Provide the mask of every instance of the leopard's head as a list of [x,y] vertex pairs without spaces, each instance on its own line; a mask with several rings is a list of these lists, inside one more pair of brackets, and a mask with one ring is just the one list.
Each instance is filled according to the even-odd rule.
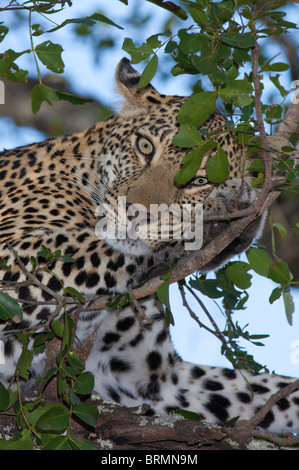
[[[202,134],[207,136],[209,132],[213,132],[213,137],[226,152],[229,163],[229,175],[227,180],[219,185],[208,180],[206,169],[207,162],[217,149],[207,152],[198,167],[196,175],[184,185],[177,184],[175,176],[180,171],[183,159],[190,150],[174,145],[173,140],[179,129],[177,117],[178,112],[187,98],[183,97],[162,95],[150,84],[143,88],[138,87],[140,75],[130,64],[129,59],[122,59],[116,70],[116,80],[119,91],[124,98],[123,107],[113,121],[109,121],[109,136],[104,149],[102,172],[103,183],[106,187],[104,199],[99,209],[100,220],[97,226],[98,235],[105,238],[110,245],[121,252],[142,255],[169,246],[176,246],[178,250],[198,250],[212,238],[219,230],[219,224],[211,222],[210,216],[224,215],[238,206],[238,199],[244,207],[247,203],[241,190],[244,184],[243,165],[243,149],[233,138],[230,132],[225,128],[226,120],[219,112],[215,112],[202,126],[206,131]],[[202,215],[209,218],[209,223],[202,228]]]

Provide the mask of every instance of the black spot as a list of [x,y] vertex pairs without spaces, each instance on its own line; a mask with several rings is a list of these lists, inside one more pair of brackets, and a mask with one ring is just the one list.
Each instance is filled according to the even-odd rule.
[[214,391],[218,391],[223,390],[224,387],[223,386],[221,383],[213,380],[206,380],[204,384],[204,388],[207,390]]
[[142,341],[144,336],[142,335],[144,334],[140,333],[129,343],[130,345],[130,346],[134,347],[140,343],[140,341]]
[[46,307],[44,307],[44,309],[43,307],[39,313],[38,312],[37,319],[43,321],[47,320],[49,316],[51,313],[50,309]]
[[104,253],[105,255],[111,257],[114,252],[113,248],[109,247]]
[[134,324],[135,322],[135,318],[133,317],[127,317],[123,319],[118,321],[116,325],[117,330],[122,331],[126,331],[131,328]]
[[91,262],[94,267],[98,267],[100,265],[101,261],[97,253],[95,251],[90,257]]
[[250,384],[249,388],[253,391],[252,392],[259,394],[263,394],[269,392],[270,390],[266,387],[263,386],[259,384]]
[[144,416],[149,416],[147,417],[152,416],[156,415],[155,414],[155,411],[151,408],[150,408],[145,412]]
[[153,374],[150,376],[150,380],[145,390],[140,388],[139,392],[141,396],[145,399],[151,399],[155,401],[159,401],[160,397],[158,395],[160,391],[160,387],[159,378],[157,374]]
[[109,332],[105,334],[103,338],[103,341],[105,344],[109,344],[113,343],[118,342],[119,338],[120,340],[120,335],[114,332]]
[[87,275],[86,271],[82,271],[79,273],[78,274],[75,279],[75,284],[78,286],[80,286],[85,282]]
[[205,406],[220,422],[225,423],[227,420],[229,415],[225,408],[227,408],[231,405],[230,401],[226,398],[218,394],[211,394],[210,397],[209,401]]
[[23,287],[20,287],[19,292],[19,298],[23,300],[27,300],[31,298],[29,290],[29,288],[25,286],[21,286]]
[[65,276],[69,276],[71,272],[72,268],[72,263],[63,263],[62,267],[62,271]]
[[178,383],[178,376],[174,373],[172,374],[171,375],[171,380],[174,385],[177,385]]
[[205,371],[198,366],[194,366],[190,371],[191,378],[195,378],[196,379],[201,377],[205,375],[206,373]]
[[105,282],[107,287],[110,288],[114,287],[117,283],[115,277],[113,276],[108,272],[106,272],[104,276]]
[[59,234],[56,238],[56,248],[60,246],[62,244],[68,241],[68,238],[61,234]]
[[168,337],[167,331],[166,330],[162,330],[157,336],[156,340],[156,344],[158,345],[163,343]]
[[149,353],[146,358],[146,361],[148,365],[150,370],[155,370],[159,368],[162,362],[162,358],[160,353],[156,351],[153,351]]
[[77,240],[79,243],[83,243],[86,238],[88,238],[89,234],[87,233],[84,233],[80,234],[77,238]]
[[55,292],[60,291],[62,287],[60,282],[56,277],[52,277],[49,281],[47,285],[48,288]]
[[128,274],[132,275],[135,271],[136,270],[136,266],[133,264],[128,264],[130,265],[126,266],[126,270],[128,273]]
[[87,280],[86,281],[86,287],[91,288],[95,286],[99,283],[100,277],[98,274],[98,273],[95,272],[88,276]]
[[114,402],[119,403],[120,403],[120,395],[118,394],[116,390],[111,387],[107,387],[107,391],[110,397]]
[[243,403],[250,403],[251,401],[252,400],[250,395],[244,392],[239,392],[236,394],[238,399]]
[[[271,411],[269,412],[268,412],[263,421],[259,423],[259,427],[264,428],[262,429],[267,429],[274,421],[274,416],[272,411]],[[257,409],[256,412],[258,411]]]
[[188,408],[190,404],[187,400],[184,394],[185,393],[185,389],[184,391],[182,391],[175,397],[178,401],[180,405],[180,407],[184,408]]
[[111,371],[116,372],[123,372],[128,371],[131,369],[130,364],[117,358],[112,358],[110,362],[110,367]]
[[124,257],[122,254],[121,255],[120,254],[115,262],[114,262],[111,260],[108,262],[107,267],[108,268],[114,271],[116,271],[121,267],[123,266],[125,262]]
[[[3,331],[8,332],[6,331],[15,330],[25,330],[30,328],[31,322],[28,320],[22,320],[20,323],[16,324],[8,324],[4,327]],[[26,311],[27,313],[27,310]]]
[[24,242],[21,246],[20,248],[23,250],[27,250],[30,246],[30,243],[28,242]]
[[10,357],[13,353],[14,351],[13,344],[11,340],[12,339],[6,338],[4,344],[4,352],[6,357]]
[[280,411],[283,411],[289,408],[290,407],[290,403],[289,402],[286,398],[284,398],[280,399],[277,403],[277,407],[278,407]]
[[81,258],[76,259],[76,265],[77,269],[81,269],[83,268],[85,263],[85,259],[84,256],[79,257]]
[[234,379],[236,378],[236,374],[235,370],[229,369],[223,369],[222,374],[222,375],[228,379]]
[[152,103],[157,104],[161,104],[161,101],[160,101],[155,98],[151,96],[147,96],[146,99]]

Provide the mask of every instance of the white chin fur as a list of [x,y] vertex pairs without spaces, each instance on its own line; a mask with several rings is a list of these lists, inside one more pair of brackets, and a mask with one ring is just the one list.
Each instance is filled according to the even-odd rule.
[[128,238],[122,239],[117,239],[114,234],[116,233],[110,234],[109,229],[104,232],[102,230],[100,234],[97,234],[99,238],[100,238],[106,241],[106,243],[114,249],[126,255],[132,255],[137,256],[146,255],[152,252],[152,249],[145,244],[141,239],[137,238],[136,240]]

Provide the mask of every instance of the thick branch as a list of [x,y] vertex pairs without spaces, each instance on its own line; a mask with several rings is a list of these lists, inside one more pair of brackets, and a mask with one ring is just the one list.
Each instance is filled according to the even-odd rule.
[[[244,230],[256,217],[256,213],[252,213],[252,214],[229,225],[228,228],[215,238],[205,247],[188,259],[180,260],[171,272],[170,283],[176,282],[190,275],[207,264],[213,259],[237,237],[241,234]],[[142,286],[134,290],[135,298],[139,299],[147,296],[155,292],[156,290],[163,281],[160,277],[155,277],[147,282]],[[86,311],[100,309],[105,307],[108,299],[108,297],[100,297],[100,298],[87,307],[82,309]],[[274,201],[280,193],[278,190],[268,195],[264,204],[261,209],[261,213],[268,208]]]

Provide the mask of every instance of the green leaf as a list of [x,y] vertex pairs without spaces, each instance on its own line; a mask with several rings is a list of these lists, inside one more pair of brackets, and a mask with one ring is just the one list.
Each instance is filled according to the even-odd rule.
[[248,274],[247,270],[251,269],[250,265],[248,263],[240,261],[235,261],[237,262],[232,262],[226,267],[225,272],[227,278],[234,284],[241,289],[246,289],[250,287],[251,285],[251,281],[252,275]]
[[55,94],[57,98],[57,100],[64,100],[69,102],[75,105],[81,105],[89,102],[93,102],[93,100],[92,99],[88,99],[82,98],[72,94],[68,93],[63,90],[55,90]]
[[232,80],[227,82],[223,88],[219,89],[218,94],[220,98],[229,103],[235,103],[236,106],[247,106],[253,101],[252,97],[247,95],[253,92],[253,88],[251,84],[246,80]]
[[288,94],[288,91],[281,85],[279,80],[280,74],[276,74],[276,76],[275,77],[270,75],[269,78],[276,87],[280,92],[281,96],[284,97]]
[[135,64],[142,61],[142,60],[146,59],[151,55],[153,54],[153,50],[151,46],[149,44],[145,43],[138,47],[136,47],[132,39],[130,38],[125,38],[122,47],[122,49],[131,55],[132,61]]
[[61,357],[63,357],[65,353],[65,350],[69,350],[71,346],[72,340],[72,331],[75,326],[74,322],[70,316],[71,315],[65,314],[64,327],[64,329],[62,341],[62,348]]
[[68,286],[64,288],[65,293],[75,299],[78,299],[80,302],[85,303],[86,301],[83,295],[74,288],[70,286]]
[[61,57],[63,50],[62,46],[58,44],[55,44],[48,40],[36,46],[35,51],[37,55],[43,64],[50,70],[55,73],[62,73],[64,70],[64,64]]
[[202,137],[197,128],[193,126],[191,126],[187,124],[182,124],[184,125],[181,125],[179,130],[177,134],[173,137],[173,144],[180,147],[184,148],[193,147],[198,145],[202,143]]
[[218,70],[217,63],[213,55],[212,55],[209,50],[208,53],[202,53],[200,56],[196,55],[192,56],[191,59],[192,63],[197,70],[202,74],[204,75],[208,75],[215,74]]
[[58,405],[54,405],[39,418],[36,424],[37,429],[41,431],[46,431],[50,432],[57,431],[62,431],[68,426],[70,418],[70,412],[64,405],[60,404]]
[[143,88],[149,84],[149,83],[155,75],[157,71],[158,65],[158,57],[155,53],[152,58],[143,71],[141,75],[140,79],[138,83],[137,88]]
[[289,69],[289,65],[285,63],[279,62],[275,63],[269,64],[269,69],[272,71],[285,71]]
[[59,25],[47,31],[48,33],[50,32],[54,32],[63,27],[69,24],[84,24],[88,26],[93,26],[96,22],[97,21],[114,26],[119,29],[123,29],[123,28],[115,23],[111,20],[105,16],[99,13],[96,13],[92,15],[84,18],[82,18],[68,19]]
[[242,34],[227,32],[217,37],[218,40],[224,43],[237,48],[242,49],[248,49],[254,46],[256,42],[255,36],[251,33],[246,33]]
[[271,304],[275,301],[279,299],[282,293],[283,289],[282,287],[278,287],[274,288],[269,298],[269,303]]
[[276,263],[271,265],[269,269],[268,276],[271,279],[275,282],[282,284],[286,284],[290,282],[291,281],[293,276],[290,272],[289,267],[287,263],[281,260]]
[[0,54],[0,76],[6,75],[4,74],[8,72],[9,72],[11,68],[16,67],[16,64],[14,64],[14,61],[20,57],[22,55],[26,53],[31,53],[30,49],[28,49],[18,53],[11,49],[6,50],[3,54]]
[[273,223],[273,227],[277,228],[281,236],[285,236],[287,233],[287,231],[284,225],[280,223],[275,223],[277,222]]
[[50,324],[50,327],[54,333],[54,334],[60,338],[64,337],[63,336],[64,329],[64,325],[60,320],[56,319],[57,320],[53,320]]
[[0,381],[0,411],[2,411],[7,410],[10,406],[10,394],[6,389],[2,383]]
[[167,326],[171,325],[170,324],[174,325],[174,321],[171,310],[169,298],[169,280],[166,279],[157,289],[156,294],[160,301],[164,304],[165,308],[165,321]]
[[181,29],[178,33],[178,34],[180,41],[180,46],[179,46],[183,53],[188,54],[194,54],[200,51],[201,46],[205,38],[203,35],[192,33],[188,33],[185,29]]
[[33,87],[32,92],[32,111],[35,115],[39,110],[43,101],[45,101],[50,105],[52,105],[52,101],[57,101],[57,98],[55,94],[53,89],[44,85],[40,85],[38,84]]
[[225,151],[220,147],[219,147],[215,155],[209,158],[206,167],[207,176],[209,181],[215,183],[219,183],[224,181],[228,178],[229,174],[229,162]]
[[205,122],[212,113],[215,112],[216,106],[216,93],[209,91],[204,91],[193,95],[184,103],[178,113],[178,120],[180,124],[188,124],[193,126],[198,127]]
[[9,28],[5,26],[1,25],[0,28],[0,42],[2,42],[9,30]]
[[289,287],[285,287],[283,290],[283,298],[285,309],[286,317],[289,324],[292,325],[292,316],[295,310],[295,308],[292,296]]
[[253,160],[249,167],[248,166],[247,171],[260,173],[260,172],[264,173],[265,171],[265,164],[263,160],[261,159],[255,159],[257,160]]
[[14,435],[12,439],[7,440],[3,439],[0,439],[0,450],[33,450],[33,444],[31,436],[31,431],[26,429],[25,430],[18,432]]
[[20,377],[26,380],[28,380],[32,364],[33,356],[32,352],[28,349],[29,340],[28,336],[22,333],[20,333],[17,338],[23,342],[23,349],[18,361],[16,369],[16,374],[17,372],[20,376]]
[[72,450],[99,450],[89,441],[82,441],[77,438],[74,436],[70,436],[69,439],[69,448]]
[[0,292],[0,320],[6,321],[9,319],[13,319],[15,316],[22,320],[23,316],[22,310],[20,306],[17,302],[15,302],[17,301],[7,294],[3,292]]
[[92,393],[94,388],[94,377],[92,373],[88,371],[81,374],[76,381],[73,388],[75,393],[79,395],[88,395]]
[[209,141],[204,142],[201,146],[193,150],[186,155],[182,161],[182,168],[175,176],[175,180],[177,184],[184,185],[193,178],[196,174],[201,164],[203,158],[206,153],[211,150],[217,146],[216,142],[212,140],[207,140]]
[[205,295],[213,299],[223,297],[224,293],[218,280],[210,279],[191,279],[190,281],[190,285],[201,292]]
[[96,406],[92,406],[87,403],[83,403],[85,404],[80,404],[76,405],[73,409],[73,413],[80,419],[87,424],[95,428],[96,428],[99,414],[99,412]]
[[246,251],[246,255],[249,263],[252,268],[256,273],[268,278],[269,276],[269,270],[271,266],[273,263],[273,261],[265,251],[261,249],[253,247],[251,247]]
[[173,414],[177,414],[183,416],[185,419],[193,421],[198,421],[202,420],[202,416],[201,416],[197,413],[190,411],[182,409],[177,409],[172,412]]
[[68,436],[57,436],[48,443],[48,444],[44,446],[42,450],[67,450],[68,448],[68,440],[69,440]]

